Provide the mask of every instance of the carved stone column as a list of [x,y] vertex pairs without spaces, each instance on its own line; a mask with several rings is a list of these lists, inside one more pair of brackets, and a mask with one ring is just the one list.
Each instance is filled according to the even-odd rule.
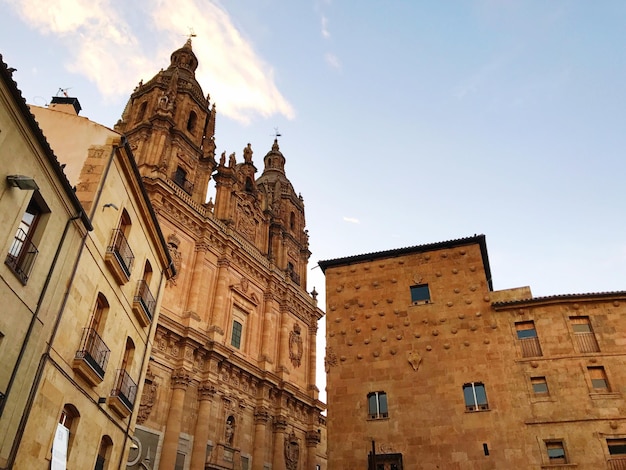
[[214,340],[218,339],[216,335],[224,336],[225,320],[226,299],[228,294],[228,287],[227,283],[228,269],[230,265],[230,260],[226,257],[221,257],[218,261],[217,283],[215,293],[215,299],[213,308],[211,326],[209,330],[209,336]]
[[211,411],[212,399],[215,393],[215,387],[207,383],[203,383],[198,390],[199,407],[194,436],[194,442],[192,452],[190,469],[203,469],[206,462],[206,449],[209,433],[209,423]]
[[252,470],[263,470],[266,457],[266,427],[270,420],[270,417],[268,409],[264,407],[257,407],[255,410],[254,417],[255,429],[252,462],[253,460]]
[[275,318],[275,304],[273,286],[273,282],[269,287],[268,291],[264,295],[264,314],[262,336],[262,359],[269,363],[273,363],[274,353],[272,347],[275,343],[275,327],[276,329],[275,321],[271,321]]
[[198,321],[202,318],[200,310],[204,304],[201,300],[201,289],[204,284],[204,275],[206,271],[204,268],[204,262],[206,253],[208,250],[208,245],[200,243],[195,246],[195,257],[190,289],[188,298],[186,303],[185,314],[192,317]]
[[286,469],[284,450],[285,442],[285,433],[287,426],[287,421],[285,417],[279,416],[274,419],[273,430],[273,454],[272,469]]
[[319,431],[313,430],[315,431],[307,431],[306,436],[307,458],[306,463],[307,461],[306,468],[309,469],[315,469],[316,461],[316,446],[320,443],[321,437]]
[[191,381],[190,373],[184,369],[178,369],[172,372],[171,379],[171,385],[173,390],[170,405],[163,442],[163,448],[160,461],[160,468],[167,469],[173,469],[175,466],[179,437],[182,421],[182,417],[186,391]]
[[280,310],[280,328],[279,347],[280,347],[279,354],[279,372],[287,372],[290,370],[289,349],[289,319],[288,310],[286,305],[281,305]]
[[318,327],[316,323],[314,323],[308,327],[309,337],[309,354],[307,359],[308,361],[309,372],[308,381],[308,388],[311,392],[311,397],[317,399],[318,397],[318,390],[316,386],[316,336]]

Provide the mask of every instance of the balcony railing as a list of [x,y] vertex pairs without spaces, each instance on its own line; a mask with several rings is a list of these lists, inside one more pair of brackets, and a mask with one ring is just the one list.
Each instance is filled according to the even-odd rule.
[[118,372],[118,377],[115,388],[111,391],[111,396],[116,397],[127,407],[129,411],[132,411],[136,397],[137,390],[137,386],[125,369],[120,369]]
[[194,186],[192,182],[188,180],[183,176],[177,173],[175,173],[172,179],[179,187],[183,189],[186,193],[191,194],[193,193]]
[[626,470],[626,456],[622,457],[619,457],[611,458],[607,461],[609,470]]
[[156,304],[156,300],[152,294],[146,281],[140,280],[138,287],[137,294],[134,300],[140,302],[145,312],[151,320],[152,320]]
[[95,330],[91,328],[85,328],[83,331],[83,336],[80,349],[76,352],[75,359],[83,362],[89,365],[99,378],[101,380],[103,380],[110,351],[104,342]]
[[599,348],[594,332],[582,332],[580,333],[574,333],[579,351],[582,353],[587,353],[600,352]]
[[522,357],[538,357],[543,355],[540,345],[538,337],[533,337],[529,338],[519,339],[521,345]]
[[134,259],[134,255],[127,241],[123,231],[119,229],[115,229],[113,232],[111,244],[107,249],[107,253],[112,253],[116,258],[127,277],[129,277]]
[[26,284],[38,253],[37,247],[28,239],[27,234],[23,229],[19,228],[16,234],[12,244],[6,257],[5,264],[16,274],[23,284]]

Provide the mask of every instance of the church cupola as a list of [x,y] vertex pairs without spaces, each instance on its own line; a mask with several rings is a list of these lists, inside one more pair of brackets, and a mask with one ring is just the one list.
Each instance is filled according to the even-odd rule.
[[182,69],[194,74],[198,66],[198,60],[192,49],[191,43],[191,39],[188,39],[184,46],[177,50],[172,53],[170,58],[171,62],[169,69],[175,68]]
[[189,198],[197,204],[204,204],[211,174],[215,168],[215,144],[214,140],[216,108],[204,94],[194,75],[199,62],[192,48],[191,38],[184,45],[171,54],[169,67],[161,71],[146,83],[140,82],[131,96],[120,121],[116,124],[115,129],[127,136],[142,176],[169,182],[168,186],[185,198]]

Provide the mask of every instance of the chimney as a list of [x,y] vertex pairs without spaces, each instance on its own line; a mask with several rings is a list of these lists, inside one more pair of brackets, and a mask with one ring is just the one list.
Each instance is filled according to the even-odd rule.
[[82,108],[77,98],[68,97],[62,96],[56,96],[52,98],[49,108],[54,109],[69,114],[78,115]]

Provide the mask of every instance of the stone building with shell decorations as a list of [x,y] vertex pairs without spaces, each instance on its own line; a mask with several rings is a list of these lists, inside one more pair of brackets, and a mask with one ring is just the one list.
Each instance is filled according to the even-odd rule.
[[[136,87],[116,128],[128,138],[148,193],[168,243],[177,274],[167,282],[135,432],[140,447],[135,450],[137,463],[129,468],[297,470],[326,468],[324,404],[319,401],[315,378],[317,324],[324,314],[317,306],[316,294],[306,292],[309,252],[303,198],[297,194],[285,173],[285,159],[276,140],[263,159],[264,169],[258,176],[250,143],[244,149],[241,156],[222,154],[216,161],[214,141],[216,110],[194,77],[198,62],[189,39],[185,45],[172,53],[170,66]],[[206,201],[210,179],[215,181],[215,200]]]
[[626,469],[626,360],[626,292],[617,292],[533,297],[529,287],[494,291],[485,238],[480,236],[323,261],[319,263],[326,276],[327,312],[328,468],[338,469],[353,468],[384,470],[419,469],[427,470],[528,469],[571,470]]

